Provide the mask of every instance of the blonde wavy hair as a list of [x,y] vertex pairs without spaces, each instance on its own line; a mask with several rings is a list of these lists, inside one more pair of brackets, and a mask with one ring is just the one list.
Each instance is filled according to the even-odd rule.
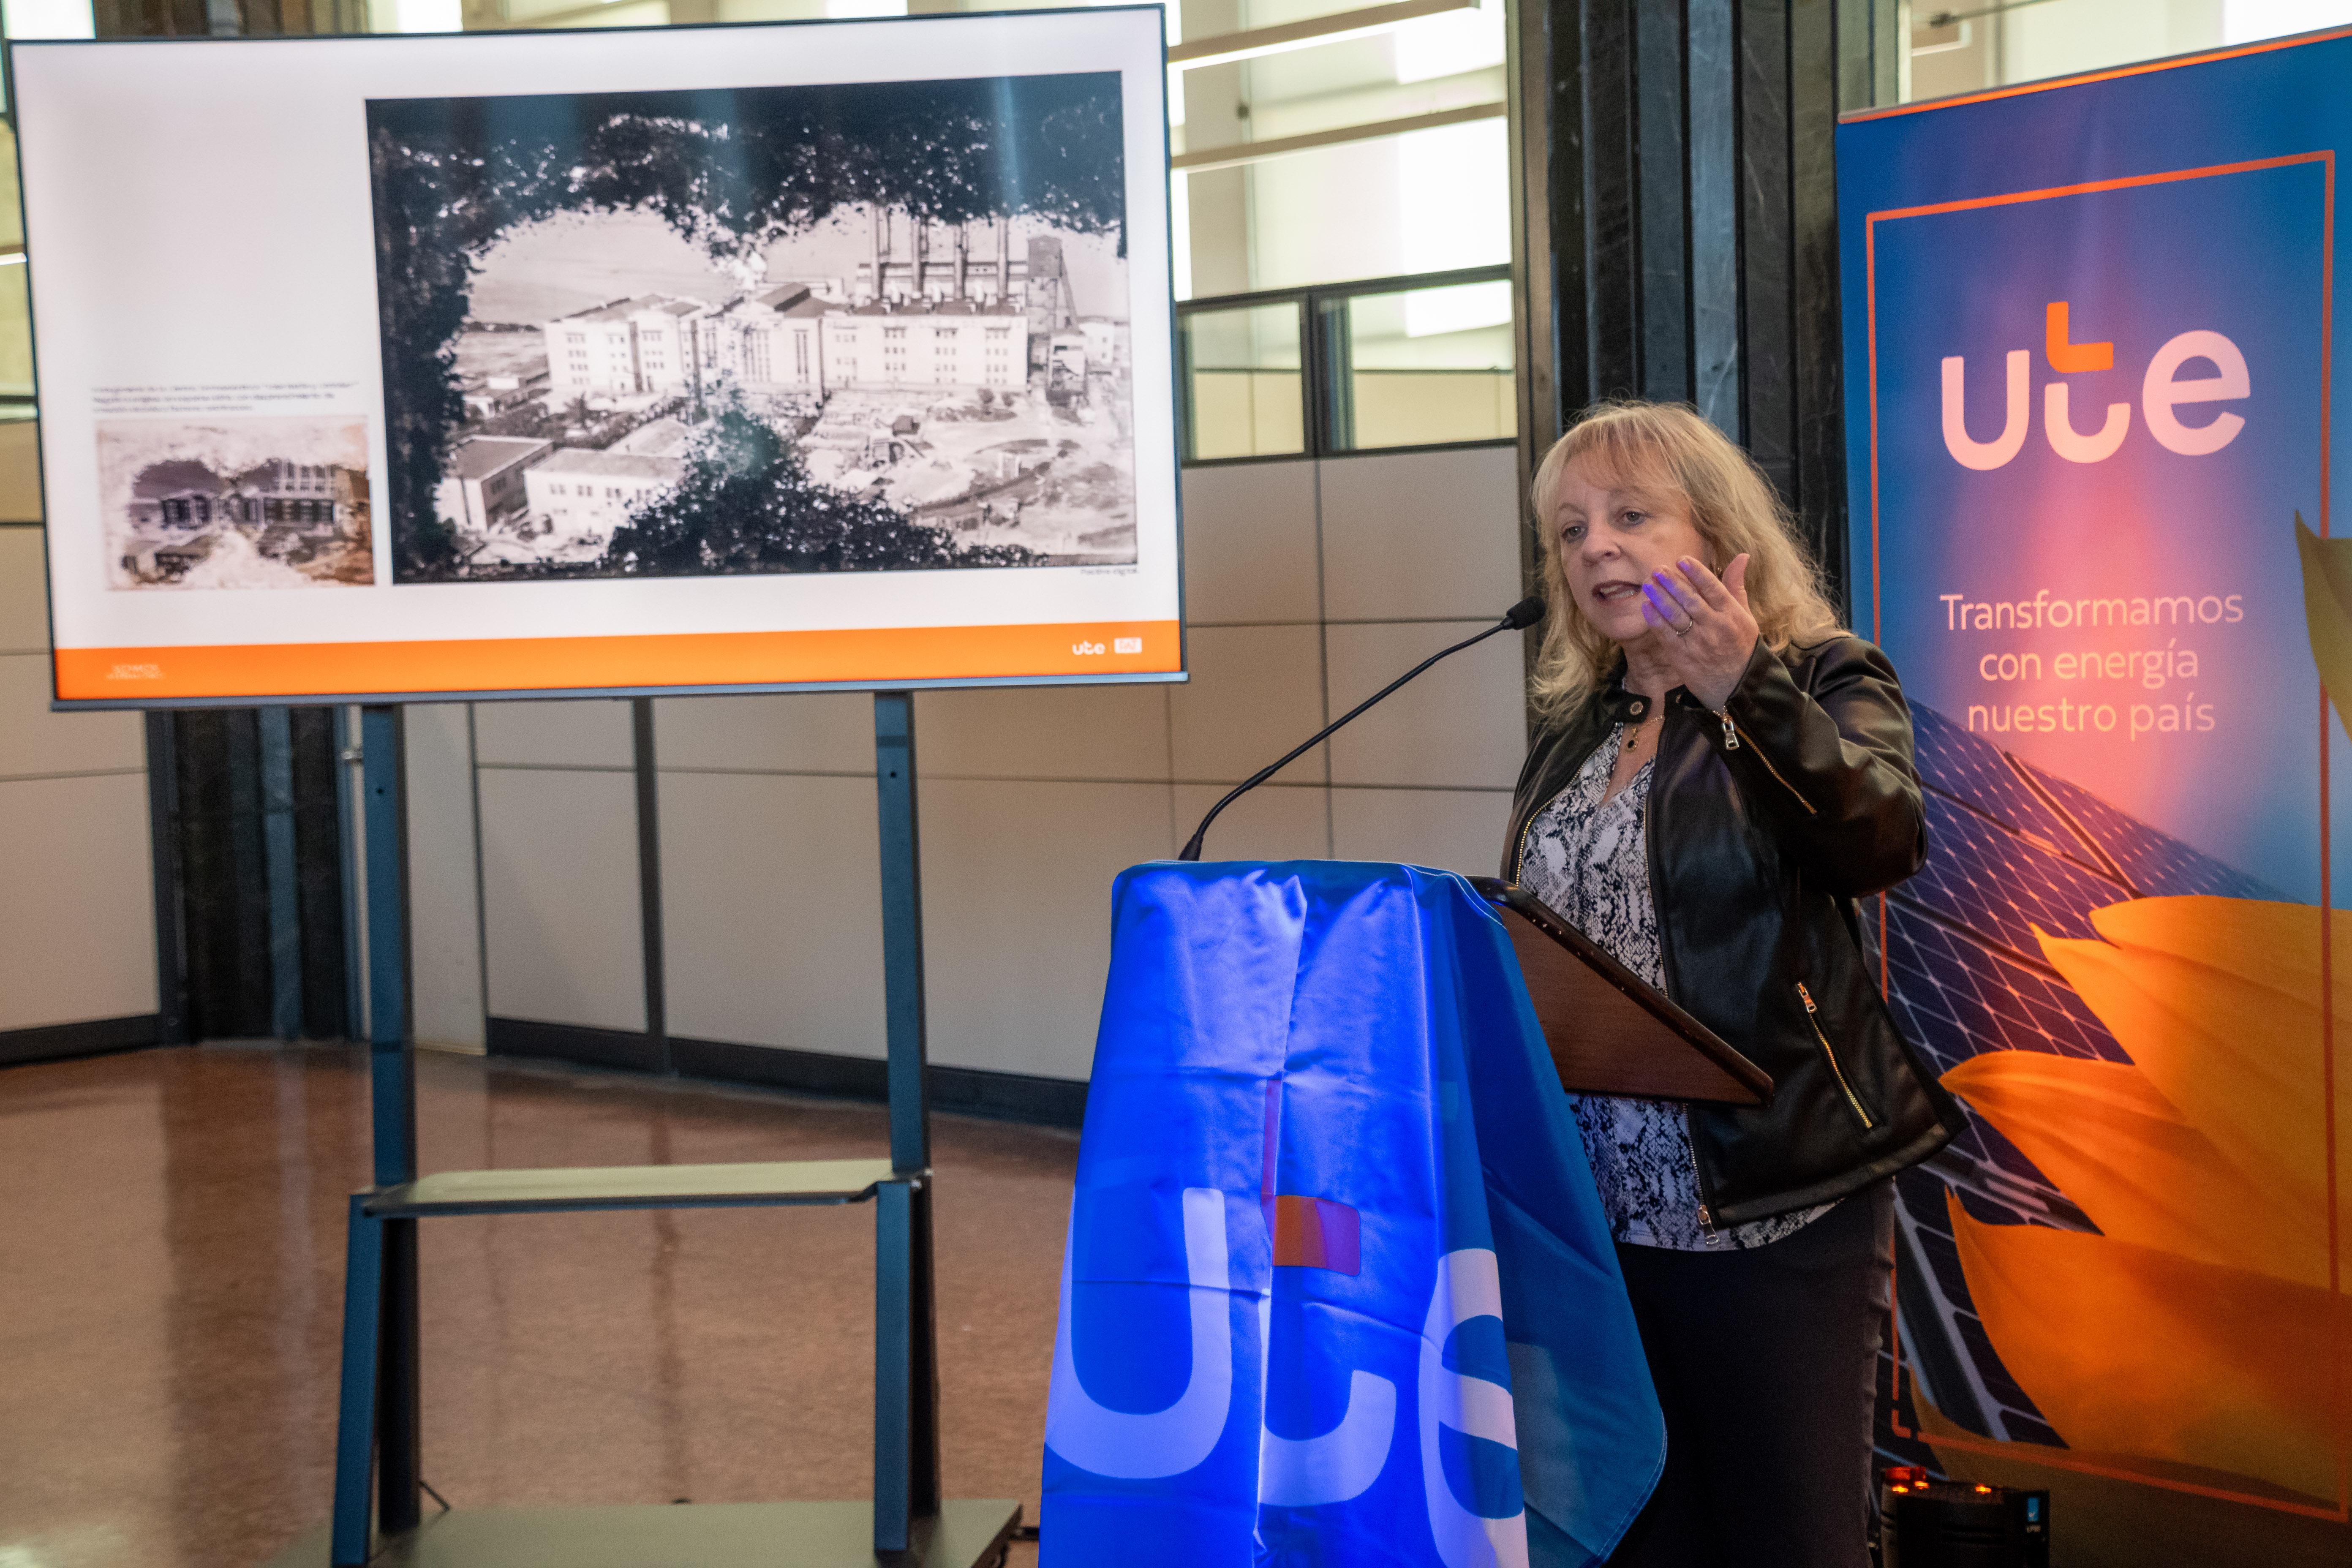
[[1570,463],[1583,463],[1591,481],[1682,502],[1706,544],[1708,565],[1718,573],[1740,552],[1750,555],[1745,586],[1763,642],[1775,652],[1840,628],[1819,564],[1795,532],[1794,521],[1752,458],[1687,405],[1618,399],[1587,408],[1544,457],[1532,481],[1530,500],[1543,559],[1543,592],[1548,610],[1544,637],[1529,686],[1538,716],[1553,721],[1570,713],[1602,686],[1622,658],[1619,647],[1593,624],[1568,589],[1554,516],[1563,474]]

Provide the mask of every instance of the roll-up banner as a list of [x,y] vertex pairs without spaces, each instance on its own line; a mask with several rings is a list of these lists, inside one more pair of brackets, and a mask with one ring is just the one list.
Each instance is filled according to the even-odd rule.
[[2050,1489],[2056,1562],[2069,1565],[2352,1562],[2352,1328],[2344,1208],[2352,1198],[2352,523],[2332,512],[2333,474],[2346,450],[2338,155],[2352,152],[2352,29],[1848,117],[1837,137],[1855,626],[1891,654],[1915,708],[1931,832],[1928,867],[1867,911],[1895,1016],[1971,1113],[1971,1131],[1900,1184],[1895,1343],[1881,1387],[1881,1457],[1975,1480]]

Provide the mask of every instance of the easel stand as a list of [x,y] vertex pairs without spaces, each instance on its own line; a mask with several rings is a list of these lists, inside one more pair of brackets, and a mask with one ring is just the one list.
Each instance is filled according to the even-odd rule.
[[[363,777],[374,1185],[352,1198],[333,1520],[276,1560],[279,1568],[397,1564],[418,1568],[651,1568],[656,1564],[780,1568],[974,1568],[1000,1562],[1021,1514],[1015,1501],[940,1500],[931,1203],[912,700],[908,692],[875,694],[888,1058],[889,1158],[867,1160],[417,1173],[413,1045],[409,1035],[400,711],[376,705],[363,710]],[[474,1510],[422,1517],[420,1471],[418,1221],[457,1215],[866,1203],[877,1205],[875,1481],[871,1507],[858,1501]]]

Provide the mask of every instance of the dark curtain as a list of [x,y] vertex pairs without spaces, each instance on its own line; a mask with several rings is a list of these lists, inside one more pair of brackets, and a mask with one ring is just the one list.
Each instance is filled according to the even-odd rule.
[[[178,810],[174,818],[189,1037],[194,1040],[266,1037],[273,1032],[273,975],[270,956],[270,900],[263,819],[262,754],[257,710],[195,710],[172,714]],[[345,1030],[346,985],[341,871],[332,710],[294,709],[291,728],[296,839],[294,876],[300,922],[301,1033],[307,1038],[341,1038]]]

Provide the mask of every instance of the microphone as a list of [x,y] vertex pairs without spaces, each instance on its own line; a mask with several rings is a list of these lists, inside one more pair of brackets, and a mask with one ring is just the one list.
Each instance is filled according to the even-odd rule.
[[1208,811],[1177,858],[1194,863],[1201,859],[1206,832],[1218,815],[1232,802],[1261,784],[1317,744],[1441,660],[1506,630],[1524,630],[1543,619],[1547,609],[1541,595],[1530,595],[1510,607],[1496,624],[1465,640],[1434,654],[1228,793]]

